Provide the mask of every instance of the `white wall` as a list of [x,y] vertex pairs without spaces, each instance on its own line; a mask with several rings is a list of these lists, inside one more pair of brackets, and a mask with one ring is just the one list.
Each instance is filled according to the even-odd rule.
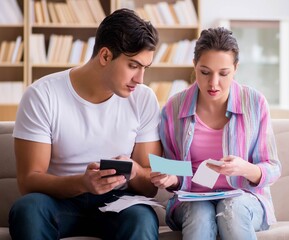
[[243,20],[241,19],[260,20],[272,20],[289,19],[289,0],[200,0],[201,4],[201,12],[200,16],[202,29],[210,27],[215,27],[219,19],[236,19]]

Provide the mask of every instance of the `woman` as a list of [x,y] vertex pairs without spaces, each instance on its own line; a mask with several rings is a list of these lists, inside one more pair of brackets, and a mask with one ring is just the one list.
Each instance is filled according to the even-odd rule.
[[215,185],[212,189],[197,184],[191,181],[191,177],[180,177],[152,172],[151,179],[155,186],[173,191],[178,189],[194,192],[206,192],[224,190],[243,189],[245,193],[237,197],[211,201],[179,202],[176,195],[169,201],[167,209],[167,222],[172,229],[182,231],[184,240],[191,239],[215,239],[219,233],[221,239],[248,240],[257,238],[255,232],[268,229],[269,225],[276,221],[270,194],[269,186],[277,180],[281,173],[281,168],[277,153],[267,102],[262,94],[246,86],[242,86],[234,80],[234,75],[237,69],[239,54],[238,44],[231,31],[221,28],[202,30],[201,36],[196,43],[194,61],[196,76],[196,82],[189,88],[171,98],[163,108],[160,126],[160,133],[165,158],[187,161],[191,161],[194,174],[200,164],[205,160],[210,158],[222,161],[222,166],[207,165],[220,174]]

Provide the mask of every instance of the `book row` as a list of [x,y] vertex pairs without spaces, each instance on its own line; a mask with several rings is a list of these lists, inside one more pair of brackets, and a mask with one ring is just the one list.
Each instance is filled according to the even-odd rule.
[[5,40],[1,42],[0,47],[0,63],[18,63],[22,60],[23,54],[24,44],[23,46],[22,36],[17,36],[16,40],[14,41],[7,41]]
[[198,19],[196,11],[194,6],[191,0],[179,0],[174,3],[169,3],[165,1],[161,1],[155,4],[151,3],[147,3],[142,6],[144,7],[138,7],[134,9],[141,18],[149,20],[152,24],[157,25],[191,25],[197,27],[198,23]]
[[177,42],[172,43],[168,43],[162,42],[155,55],[153,62],[155,64],[161,63],[172,64],[192,64],[193,59],[194,55],[194,52],[196,41],[195,39],[190,41],[191,40],[184,39],[186,40],[181,40]]
[[[155,93],[159,102],[161,108],[165,104],[170,97],[179,92],[185,89],[190,85],[187,81],[178,79],[171,82],[167,81],[155,82],[151,82],[148,87],[151,87]],[[9,81],[0,81],[0,103],[7,103],[9,104],[14,103],[18,104],[22,96],[24,90],[23,83],[21,82],[13,81],[15,82]]]
[[149,84],[149,86],[155,93],[157,97],[160,107],[162,108],[169,98],[176,94],[177,93],[185,89],[189,86],[189,83],[186,81],[181,79],[177,79],[173,81],[160,81],[158,82],[154,81]]
[[48,63],[53,64],[57,63],[64,64],[79,64],[87,62],[90,58],[92,54],[94,43],[95,37],[90,37],[87,41],[83,41],[79,39],[74,40],[72,35],[61,35],[51,34],[49,40],[49,44],[46,52],[45,39],[44,34],[32,34],[30,38],[30,59],[31,63],[38,64],[46,64]]
[[99,0],[67,0],[64,2],[50,2],[46,0],[36,0],[30,2],[30,7],[32,14],[32,23],[43,24],[91,24],[100,23],[105,17],[105,13]]

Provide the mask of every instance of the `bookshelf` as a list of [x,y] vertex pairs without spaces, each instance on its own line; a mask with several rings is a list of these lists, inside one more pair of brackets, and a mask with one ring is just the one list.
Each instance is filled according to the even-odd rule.
[[[0,97],[0,120],[7,120],[14,119],[19,98],[23,91],[24,83],[25,68],[23,62],[24,57],[26,53],[24,48],[25,40],[25,26],[23,17],[25,10],[26,10],[22,0],[13,0],[9,1],[5,0],[0,2],[0,77],[0,88],[1,92]],[[19,96],[17,100],[17,95]]]
[[[0,84],[5,85],[7,81],[16,85],[16,99],[0,101],[0,121],[15,120],[17,105],[25,88],[41,77],[54,72],[59,71],[84,63],[87,58],[89,42],[90,38],[95,36],[95,32],[102,18],[117,9],[123,7],[134,8],[143,8],[147,4],[157,6],[161,1],[171,5],[176,4],[177,0],[162,1],[152,0],[52,0],[0,0],[0,9],[3,9],[3,3],[15,1],[21,14],[17,18],[18,22],[9,19],[2,23],[0,17],[0,46],[3,41],[15,41],[19,35],[23,42],[23,52],[20,60],[12,63],[11,61],[0,61]],[[178,22],[165,23],[155,22],[154,25],[159,31],[160,41],[156,54],[162,43],[172,45],[186,39],[190,41],[198,37],[200,30],[200,23],[199,19],[200,7],[200,0],[180,0],[183,1],[188,1],[193,5],[196,15],[196,21],[191,23],[187,22],[180,23]],[[165,81],[171,83],[177,79],[183,79],[189,83],[193,72],[192,62],[180,63],[169,62],[163,62],[153,63],[151,67],[147,69],[145,74],[144,83],[148,85],[153,82],[161,82]],[[81,44],[81,54],[77,50],[72,59],[72,55],[73,48],[78,49]],[[57,58],[54,52],[62,52]],[[81,5],[86,1],[89,7]],[[77,11],[72,11],[76,4]],[[99,9],[92,13],[91,9]],[[58,45],[58,51],[50,49],[56,49]],[[13,6],[13,12],[16,12]],[[162,92],[159,88],[158,92]]]

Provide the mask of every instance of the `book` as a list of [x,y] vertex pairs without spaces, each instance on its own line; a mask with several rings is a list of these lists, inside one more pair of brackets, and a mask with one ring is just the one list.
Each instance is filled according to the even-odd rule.
[[50,19],[48,11],[47,0],[41,0],[41,4],[43,16],[44,23],[47,24],[51,22]]
[[157,97],[160,107],[161,107],[167,102],[170,91],[172,86],[172,82],[168,81],[162,81],[158,83],[158,86],[155,93]]
[[23,23],[23,15],[21,10],[16,0],[1,0],[0,3],[0,23],[5,24],[19,24]]
[[173,8],[176,14],[179,24],[184,25],[188,24],[187,23],[186,16],[185,18],[184,12],[181,1],[177,1],[174,5],[173,3]]
[[[18,4],[17,0],[7,0],[5,1],[9,2],[10,6],[10,13],[13,17],[14,21],[14,23],[23,23],[23,15],[19,5]],[[3,2],[3,0],[0,1]],[[9,23],[11,23],[10,21]]]
[[179,202],[180,201],[201,201],[212,200],[228,198],[236,197],[241,195],[245,192],[244,191],[240,189],[236,189],[236,190],[223,191],[211,192],[189,192],[178,190],[180,191],[175,191],[175,194],[177,194]]
[[158,3],[157,4],[157,8],[160,13],[161,16],[163,20],[163,23],[167,25],[173,25],[175,24],[174,17],[172,16],[170,8],[168,3],[163,1]]
[[0,49],[0,62],[4,62],[6,59],[8,54],[9,48],[9,42],[5,40],[1,42]]
[[42,64],[47,62],[45,44],[45,38],[44,34],[40,33],[35,33],[30,35],[30,61],[33,63],[38,64]]
[[21,62],[24,52],[24,45],[23,40],[20,44],[20,45],[18,49],[17,55],[15,61],[17,63]]
[[172,84],[170,91],[168,95],[168,99],[177,93],[182,91],[186,89],[189,85],[190,84],[186,81],[182,79],[177,79],[173,81]]
[[169,9],[174,20],[175,24],[179,24],[179,21],[173,6],[175,4],[169,4]]
[[87,49],[88,45],[88,43],[84,41],[83,40],[83,45],[80,58],[80,63],[84,63],[84,61]]
[[151,4],[150,7],[151,5],[151,10],[154,17],[156,21],[156,24],[160,25],[164,25],[165,24],[165,20],[162,16],[157,4]]
[[66,15],[65,14],[65,8],[66,4],[65,3],[61,3],[62,2],[58,3],[55,3],[54,5],[55,11],[57,15],[57,19],[58,18],[60,23],[64,24],[65,23],[69,23],[69,22]]
[[153,9],[153,4],[151,4],[145,3],[143,7],[145,11],[147,16],[148,16],[149,20],[153,25],[157,25],[158,23],[158,22],[155,16]]
[[173,48],[173,43],[169,44],[168,45],[168,46],[166,50],[162,56],[160,60],[160,63],[168,63],[169,57],[170,59],[171,52]]
[[99,0],[86,0],[91,10],[93,16],[96,23],[98,23],[102,22],[102,21],[106,16],[106,15],[102,6]]
[[16,39],[15,44],[11,58],[11,63],[15,63],[18,55],[19,49],[21,45],[22,41],[22,36],[18,36]]
[[5,62],[11,62],[12,57],[16,42],[15,44],[15,41],[10,41],[8,45],[9,45],[8,50],[7,57],[6,55]]
[[83,62],[84,60],[84,63],[88,62],[91,59],[93,51],[95,41],[95,37],[90,37],[87,42],[87,46],[85,56]]
[[77,3],[78,11],[80,12],[82,20],[83,20],[82,23],[87,24],[95,23],[94,18],[92,14],[91,10],[86,0],[73,0]]
[[0,81],[0,104],[18,104],[20,101],[23,94],[23,82],[19,81]]
[[73,14],[77,20],[77,23],[85,23],[85,18],[84,20],[81,12],[81,11],[78,10],[78,6],[77,1],[73,0],[67,0],[68,9],[72,12],[73,12],[72,16]]
[[61,49],[64,45],[63,44],[64,36],[62,35],[56,35],[56,41],[55,50],[53,54],[53,55],[52,63],[59,63],[60,61],[61,56],[60,55]]
[[62,63],[68,63],[69,58],[72,46],[73,40],[73,36],[71,35],[63,35],[63,37],[60,49],[59,56],[57,62]]
[[77,64],[80,63],[82,52],[84,44],[84,42],[82,40],[78,39],[73,42],[71,52],[70,51],[69,63],[73,64]]
[[198,26],[198,19],[197,15],[196,10],[192,1],[190,0],[184,0],[185,9],[186,9],[188,23],[191,24],[196,27]]
[[52,23],[59,23],[60,21],[56,12],[55,8],[54,3],[50,2],[47,3],[48,11],[49,15]]
[[43,24],[44,22],[44,18],[41,2],[39,1],[35,1],[34,4],[34,10],[36,23]]
[[47,54],[47,62],[49,63],[53,63],[55,53],[56,49],[57,41],[57,35],[53,34],[51,34],[49,40],[49,42]]
[[168,44],[164,42],[162,42],[157,52],[154,57],[153,62],[155,64],[159,63],[160,62],[168,47]]

